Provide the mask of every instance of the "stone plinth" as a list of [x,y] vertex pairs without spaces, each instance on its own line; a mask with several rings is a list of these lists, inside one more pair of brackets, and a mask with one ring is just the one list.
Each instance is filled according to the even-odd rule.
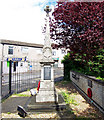
[[36,102],[53,102],[58,101],[58,98],[56,92],[53,90],[49,90],[43,89],[42,91],[42,88],[39,92],[39,93],[36,97]]
[[53,65],[51,62],[51,66],[48,62],[48,64],[45,63],[41,65],[42,69],[41,70],[41,74],[40,87],[39,92],[36,96],[36,102],[56,102],[54,101],[58,102],[58,96],[55,90],[54,83],[53,69]]
[[63,98],[61,94],[58,94],[58,103],[54,102],[36,102],[36,96],[32,96],[29,100],[30,101],[26,108],[26,111],[29,112],[46,112],[52,111],[56,110],[54,111],[61,110],[65,110],[66,108],[66,103],[65,103]]

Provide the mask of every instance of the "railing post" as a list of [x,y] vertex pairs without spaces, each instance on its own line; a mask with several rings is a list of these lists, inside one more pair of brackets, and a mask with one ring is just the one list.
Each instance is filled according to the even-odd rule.
[[11,85],[12,73],[12,61],[10,59],[9,71],[9,94],[11,94]]
[[1,115],[1,108],[2,110],[1,105],[1,96],[3,95],[1,95],[2,83],[1,85],[2,81],[2,74],[1,69],[2,69],[1,65],[2,67],[1,62],[1,58],[0,61],[0,120],[2,116]]

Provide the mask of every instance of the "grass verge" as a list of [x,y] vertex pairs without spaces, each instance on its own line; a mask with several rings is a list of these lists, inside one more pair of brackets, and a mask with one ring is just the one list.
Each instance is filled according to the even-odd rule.
[[20,94],[12,94],[15,95],[19,97],[29,97],[31,96],[27,94],[23,94],[19,93]]
[[72,104],[76,106],[77,105],[79,104],[74,100],[74,97],[70,96],[71,94],[67,92],[61,92],[61,93],[63,96],[66,103],[67,104]]

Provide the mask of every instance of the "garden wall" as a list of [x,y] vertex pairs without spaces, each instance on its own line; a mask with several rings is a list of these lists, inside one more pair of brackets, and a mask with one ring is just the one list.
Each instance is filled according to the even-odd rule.
[[89,76],[79,73],[72,71],[70,71],[70,79],[82,90],[87,94],[89,94],[87,92],[88,88],[90,88],[92,92],[92,98],[91,99],[95,102],[102,108],[104,109],[104,81],[98,80],[93,77]]

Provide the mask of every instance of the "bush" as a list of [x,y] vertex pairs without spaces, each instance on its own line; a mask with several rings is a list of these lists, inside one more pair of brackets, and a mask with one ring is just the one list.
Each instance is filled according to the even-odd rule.
[[71,52],[66,55],[65,56],[63,60],[62,59],[62,63],[64,63],[64,79],[66,80],[70,80],[70,70],[72,70],[78,72],[83,73],[87,75],[96,76],[94,77],[104,78],[104,51],[103,49],[99,49],[96,55],[97,56],[92,56],[92,59],[88,61],[87,61],[81,58],[83,57],[77,54],[76,55],[73,59],[71,56],[72,52]]
[[72,60],[69,60],[70,54],[69,52],[66,56],[65,54],[64,60],[63,58],[62,63],[64,63],[64,80],[70,80],[70,69],[71,71],[74,67],[75,68],[74,64]]

